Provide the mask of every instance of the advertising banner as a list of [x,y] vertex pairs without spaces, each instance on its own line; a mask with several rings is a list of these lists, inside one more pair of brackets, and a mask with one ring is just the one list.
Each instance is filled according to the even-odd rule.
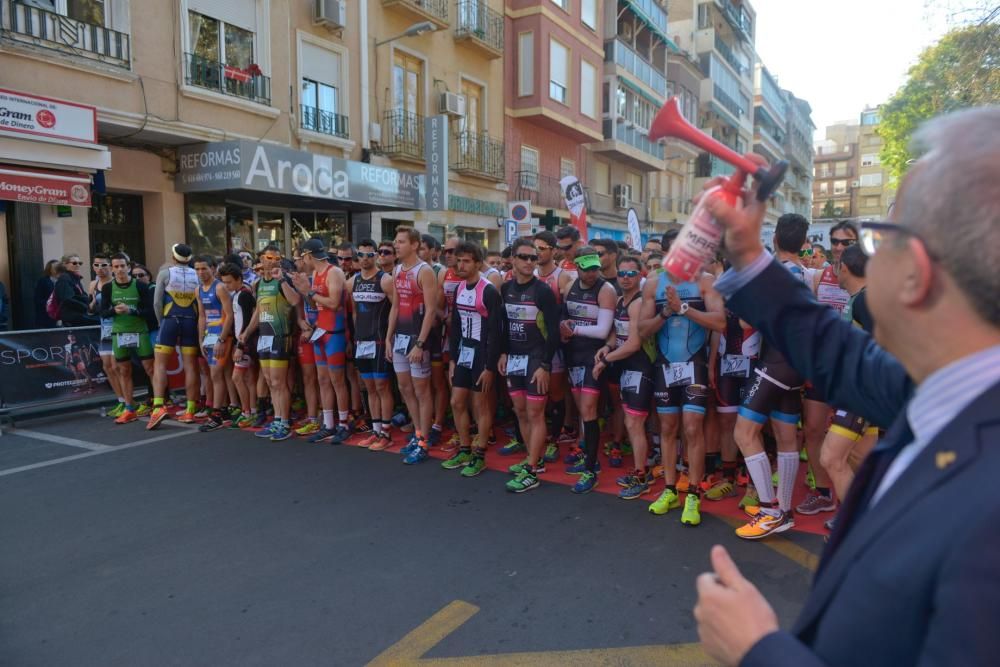
[[630,208],[627,213],[627,223],[629,231],[627,241],[631,248],[638,250],[642,249],[643,242],[637,214],[634,208]]
[[97,134],[96,107],[33,95],[0,88],[0,131],[45,139],[68,140],[96,144]]
[[32,404],[66,401],[101,394],[112,396],[99,354],[100,326],[0,332],[0,376],[4,377],[0,385],[0,407],[9,408]]
[[426,210],[439,211],[447,210],[449,197],[448,193],[449,171],[448,150],[448,116],[442,114],[429,117],[425,119],[424,135],[426,168]]
[[586,200],[584,190],[578,178],[571,175],[565,177],[560,180],[560,185],[563,191],[566,204],[571,216],[571,223],[578,229],[582,241],[587,244],[588,238],[588,234],[586,210]]
[[89,207],[91,203],[91,180],[89,175],[55,171],[37,170],[0,164],[0,199],[40,204]]

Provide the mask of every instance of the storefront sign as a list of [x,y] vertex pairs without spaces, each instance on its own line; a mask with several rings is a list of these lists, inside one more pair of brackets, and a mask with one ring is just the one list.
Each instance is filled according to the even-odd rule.
[[444,211],[448,202],[448,116],[441,114],[425,118],[425,150],[427,194],[426,198],[427,210]]
[[448,200],[448,210],[458,212],[485,216],[494,218],[507,217],[507,211],[503,203],[455,195],[449,195]]
[[179,171],[176,183],[178,192],[205,192],[242,189],[303,196],[414,210],[423,208],[424,175],[365,163],[346,160],[252,141],[240,140],[195,145],[179,148]]
[[89,207],[91,203],[90,177],[86,175],[43,170],[36,170],[0,165],[0,199],[29,203]]
[[97,143],[96,111],[95,107],[41,97],[4,89],[0,89],[0,132],[6,132],[90,143]]
[[99,353],[100,327],[94,326],[0,333],[0,373],[5,380],[0,385],[0,406],[7,408],[33,404],[64,401],[91,396],[97,393],[111,395],[103,369]]

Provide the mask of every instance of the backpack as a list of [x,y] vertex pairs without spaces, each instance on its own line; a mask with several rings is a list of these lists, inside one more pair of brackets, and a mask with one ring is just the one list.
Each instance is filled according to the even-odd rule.
[[59,321],[60,306],[56,298],[55,290],[54,289],[46,301],[45,310],[47,316],[54,321]]

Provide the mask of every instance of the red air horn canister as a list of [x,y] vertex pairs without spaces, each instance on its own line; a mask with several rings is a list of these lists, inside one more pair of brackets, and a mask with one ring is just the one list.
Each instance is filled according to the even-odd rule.
[[747,159],[693,126],[682,117],[677,97],[671,97],[657,114],[649,131],[649,139],[655,141],[666,136],[683,140],[734,166],[736,170],[723,185],[711,188],[704,195],[670,248],[664,260],[663,267],[677,281],[690,281],[696,277],[704,265],[716,255],[723,233],[722,229],[704,207],[710,197],[720,197],[732,207],[743,195],[742,188],[748,174],[758,181],[757,199],[762,202],[767,200],[780,184],[788,167],[788,161],[780,161],[768,168]]

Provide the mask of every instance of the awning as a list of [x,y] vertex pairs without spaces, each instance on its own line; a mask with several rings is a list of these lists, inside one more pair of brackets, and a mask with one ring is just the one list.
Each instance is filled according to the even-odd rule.
[[655,34],[667,45],[667,47],[675,53],[681,53],[680,49],[667,34],[664,33],[659,27],[645,12],[640,3],[630,0],[626,0],[626,3],[637,17]]
[[658,110],[664,103],[666,99],[657,99],[644,90],[644,89],[625,77],[618,76],[618,81],[623,85],[631,90],[654,106]]
[[89,207],[91,203],[91,177],[87,174],[47,170],[38,170],[0,164],[0,199],[29,203]]

